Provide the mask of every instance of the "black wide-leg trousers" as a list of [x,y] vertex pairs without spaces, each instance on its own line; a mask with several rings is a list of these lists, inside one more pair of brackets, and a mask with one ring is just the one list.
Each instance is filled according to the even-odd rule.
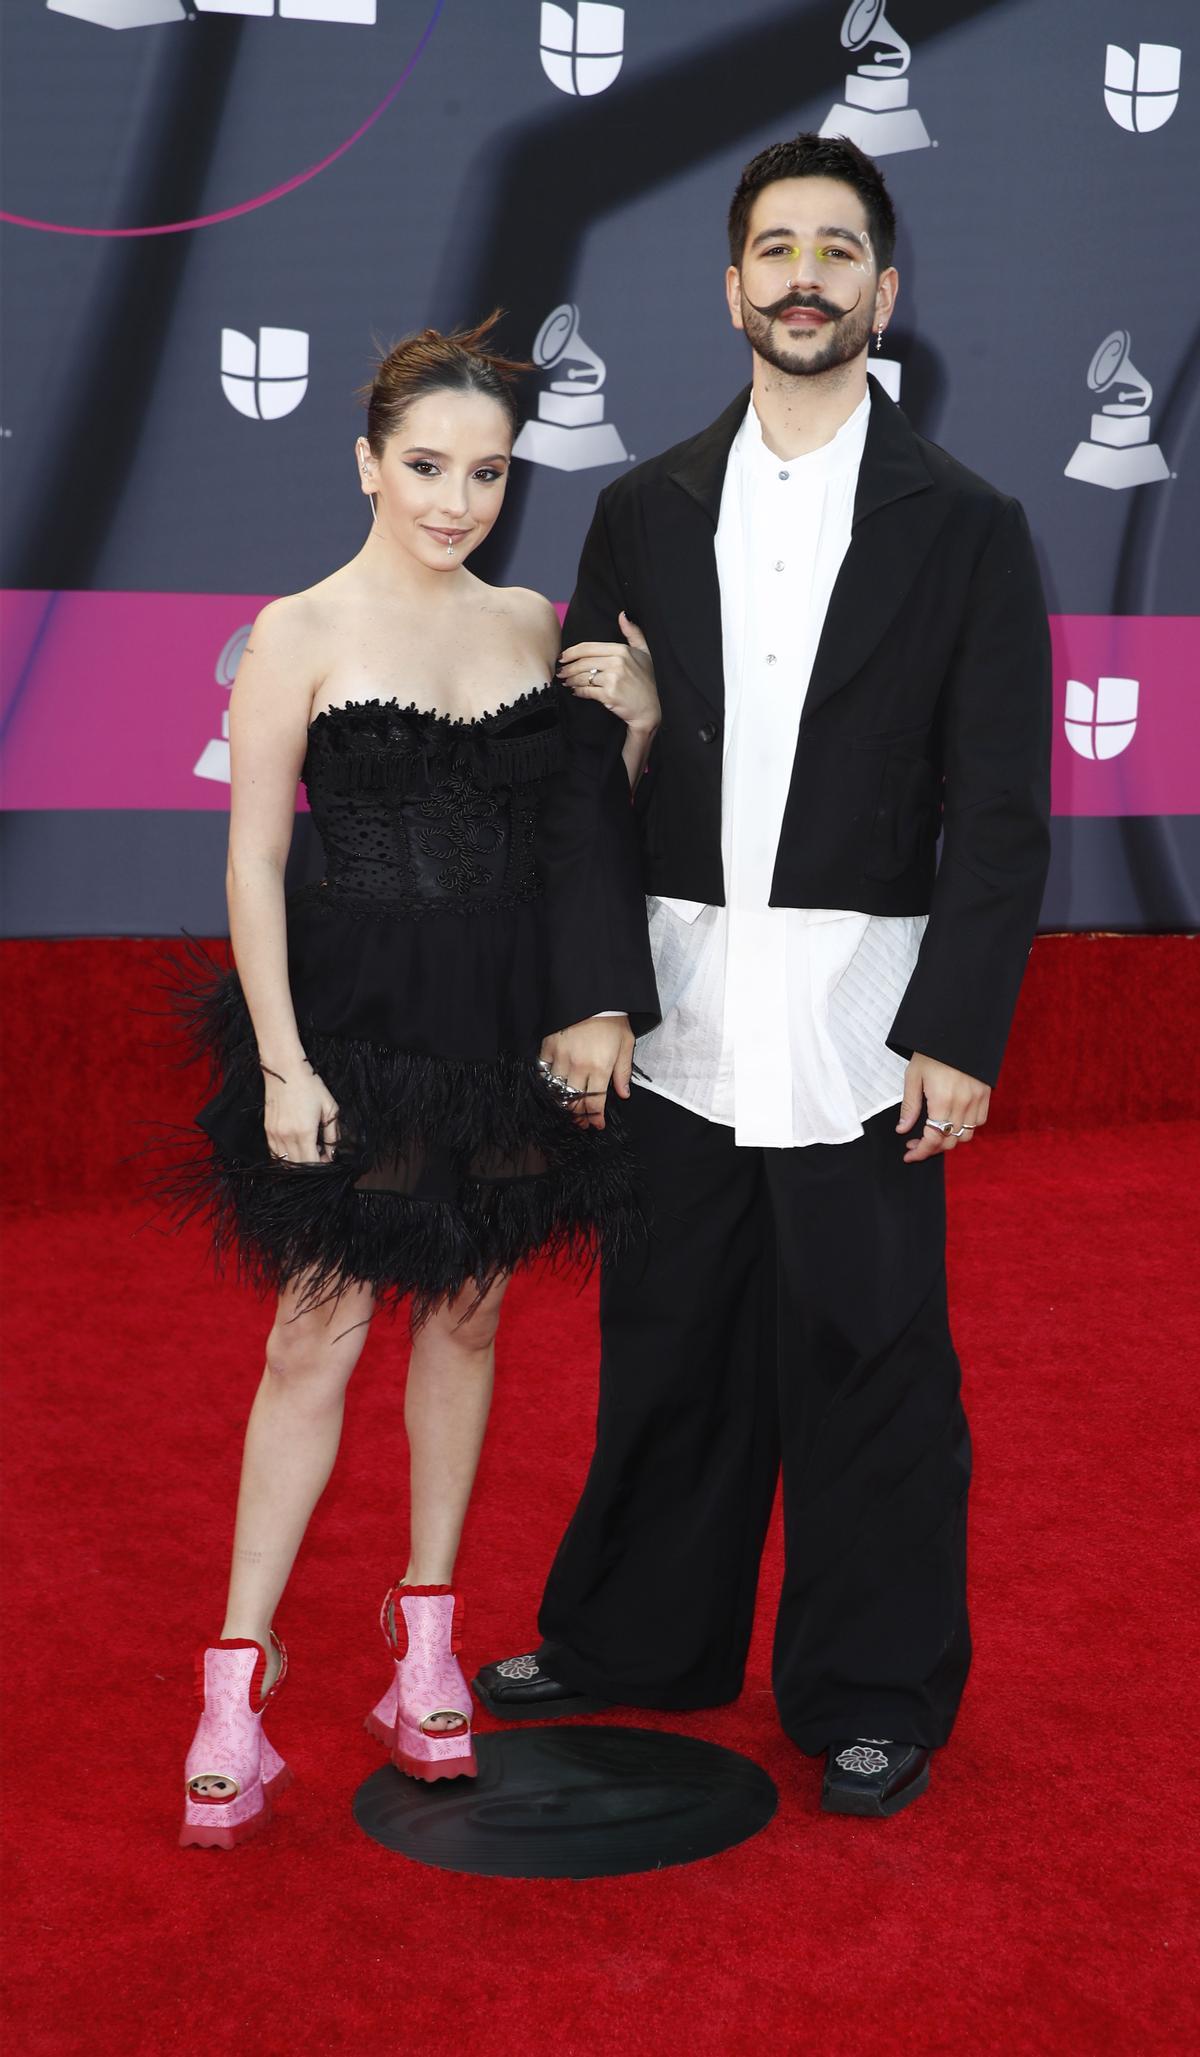
[[834,1738],[859,1735],[940,1746],[951,1729],[971,1658],[964,1579],[970,1444],[946,1308],[944,1178],[940,1157],[906,1166],[894,1108],[871,1119],[854,1142],[789,1149],[738,1147],[732,1133],[637,1085],[623,1113],[644,1172],[647,1233],[637,1250],[602,1271],[600,1392],[596,1449],[582,1496],[552,1566],[539,1618],[544,1666],[571,1687],[622,1703],[679,1711],[724,1703],[739,1694],[751,1630],[759,1565],[778,1476],[782,1473],[786,1568],[774,1642],[773,1683],[782,1726],[800,1748],[815,1755]]

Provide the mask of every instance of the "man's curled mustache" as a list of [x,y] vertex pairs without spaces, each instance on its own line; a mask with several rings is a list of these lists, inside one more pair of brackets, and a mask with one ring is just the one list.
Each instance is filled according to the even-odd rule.
[[747,298],[747,303],[758,313],[768,319],[774,320],[787,311],[794,309],[818,312],[833,321],[839,320],[855,309],[840,309],[820,296],[789,293],[777,301],[765,306],[760,306]]

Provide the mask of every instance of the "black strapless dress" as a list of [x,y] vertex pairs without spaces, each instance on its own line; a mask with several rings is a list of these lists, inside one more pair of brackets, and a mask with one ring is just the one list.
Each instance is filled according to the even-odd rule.
[[638,1030],[658,1015],[627,791],[619,765],[621,726],[550,683],[471,723],[379,700],[327,710],[311,724],[302,776],[327,863],[325,877],[287,900],[289,979],[302,1045],[339,1105],[339,1142],[331,1163],[286,1166],[271,1159],[263,1128],[264,1086],[252,1024],[236,971],[194,982],[184,999],[196,1045],[212,1060],[218,1090],[197,1118],[208,1142],[162,1182],[180,1212],[209,1219],[218,1252],[265,1291],[301,1281],[308,1305],[362,1282],[392,1306],[411,1294],[416,1317],[472,1283],[478,1290],[536,1256],[586,1258],[618,1249],[638,1220],[631,1164],[611,1104],[604,1132],[578,1126],[535,1068],[545,1034],[605,1008],[628,1010]]

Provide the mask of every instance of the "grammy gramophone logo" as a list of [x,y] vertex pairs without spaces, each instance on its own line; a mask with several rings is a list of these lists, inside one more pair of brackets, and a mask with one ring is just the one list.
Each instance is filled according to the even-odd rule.
[[1080,442],[1065,469],[1065,476],[1117,490],[1163,480],[1171,475],[1160,448],[1150,440],[1150,407],[1154,389],[1130,361],[1130,333],[1120,328],[1106,337],[1097,350],[1087,371],[1087,384],[1094,395],[1112,395],[1092,416],[1090,438]]
[[537,417],[526,421],[513,445],[513,454],[535,463],[571,471],[624,461],[627,454],[615,425],[604,420],[604,361],[580,336],[578,307],[565,302],[553,310],[541,325],[532,350],[537,366],[554,374],[539,396]]
[[834,105],[819,131],[822,137],[845,136],[874,157],[930,146],[930,138],[919,112],[908,105],[910,48],[885,17],[885,0],[851,0],[840,31],[843,48],[856,54],[875,48],[845,79],[845,102]]
[[[229,784],[231,779],[229,730],[230,726],[229,708],[227,703],[221,714],[220,736],[208,740],[192,770],[196,777]],[[252,623],[245,623],[237,629],[222,648],[214,668],[214,681],[227,692],[233,685],[239,663],[252,629]]]

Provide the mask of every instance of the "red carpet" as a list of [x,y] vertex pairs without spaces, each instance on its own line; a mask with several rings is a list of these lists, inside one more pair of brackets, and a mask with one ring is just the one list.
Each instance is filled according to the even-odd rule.
[[[972,1579],[978,1655],[959,1726],[925,1800],[888,1825],[820,1816],[819,1769],[780,1737],[767,1686],[767,1638],[779,1573],[777,1543],[767,1556],[752,1669],[737,1705],[669,1724],[747,1750],[780,1784],[781,1809],[761,1837],[710,1862],[646,1877],[571,1885],[480,1881],[412,1867],[360,1836],[349,1814],[352,1790],[381,1760],[359,1723],[387,1677],[374,1609],[401,1552],[405,1513],[399,1333],[374,1335],[355,1379],[342,1462],[314,1523],[280,1621],[294,1664],[273,1732],[298,1774],[268,1836],[230,1855],[175,1849],[180,1768],[192,1722],[191,1651],[218,1616],[242,1420],[258,1375],[265,1314],[237,1288],[210,1284],[200,1242],[140,1229],[146,1208],[116,1192],[100,1146],[161,1100],[135,1084],[146,1057],[117,1042],[103,978],[91,981],[89,1046],[82,1051],[42,967],[33,1076],[15,1068],[7,1095],[9,1143],[52,1201],[7,1222],[6,1677],[9,2047],[22,2053],[353,2052],[653,2053],[782,2051],[836,2057],[968,2051],[1157,2053],[1196,2047],[1200,2023],[1185,2011],[1193,1944],[1195,1701],[1186,1611],[1198,1304],[1195,1122],[989,1133],[952,1165],[954,1316],[977,1447]],[[594,1300],[561,1284],[521,1280],[509,1295],[494,1423],[462,1562],[468,1662],[528,1646],[540,1578],[583,1472],[593,1415]],[[38,1159],[55,1102],[58,1188]],[[1135,1021],[1108,1021],[1132,1064]],[[104,945],[48,945],[37,951],[104,953]]]

